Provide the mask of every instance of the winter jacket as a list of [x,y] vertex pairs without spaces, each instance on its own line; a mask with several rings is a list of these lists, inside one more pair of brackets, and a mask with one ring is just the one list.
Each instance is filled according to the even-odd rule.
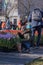
[[[42,25],[42,20],[38,21],[32,20],[32,12],[29,14],[28,21],[31,22],[31,26],[34,27]],[[41,13],[42,13],[42,12],[41,11]]]

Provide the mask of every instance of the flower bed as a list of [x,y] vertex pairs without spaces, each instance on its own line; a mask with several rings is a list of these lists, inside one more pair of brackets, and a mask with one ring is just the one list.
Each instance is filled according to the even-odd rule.
[[10,33],[1,32],[0,35],[0,47],[7,47],[8,49],[12,49],[16,44],[20,42],[20,38],[15,35],[14,35]]
[[[19,43],[21,43],[21,38],[18,38],[20,37],[16,34],[13,34],[9,32],[7,32],[1,31],[0,34],[0,47],[5,47],[9,49],[15,48],[13,47],[15,46]],[[41,38],[41,43],[43,46],[43,35]],[[35,42],[37,39],[37,35],[35,38]]]
[[0,32],[4,32],[9,33],[9,32],[13,34],[17,34],[18,32],[22,33],[24,31],[20,30],[4,30],[0,31]]

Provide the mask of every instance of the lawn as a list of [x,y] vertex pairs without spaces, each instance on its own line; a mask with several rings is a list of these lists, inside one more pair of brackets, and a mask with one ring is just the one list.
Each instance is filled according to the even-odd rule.
[[34,60],[33,61],[26,64],[24,65],[43,65],[43,58],[39,58]]

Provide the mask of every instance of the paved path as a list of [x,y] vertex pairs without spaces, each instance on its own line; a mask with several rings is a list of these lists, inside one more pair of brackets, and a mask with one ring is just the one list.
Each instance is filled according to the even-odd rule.
[[43,48],[42,47],[38,49],[31,49],[31,53],[30,54],[28,53],[16,53],[12,52],[14,53],[9,52],[11,53],[6,53],[0,52],[0,65],[2,64],[3,65],[24,65],[24,64],[29,62],[36,58],[41,57],[43,57]]

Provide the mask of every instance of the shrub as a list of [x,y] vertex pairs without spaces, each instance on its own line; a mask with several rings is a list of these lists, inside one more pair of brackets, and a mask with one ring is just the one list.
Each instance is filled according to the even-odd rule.
[[0,39],[0,46],[3,47],[8,47],[9,49],[13,47],[15,44],[15,42],[13,38],[9,40],[7,39]]
[[8,47],[6,48],[11,49],[19,43],[21,42],[21,40],[18,35],[16,36],[10,33],[4,33],[0,34],[0,47]]

